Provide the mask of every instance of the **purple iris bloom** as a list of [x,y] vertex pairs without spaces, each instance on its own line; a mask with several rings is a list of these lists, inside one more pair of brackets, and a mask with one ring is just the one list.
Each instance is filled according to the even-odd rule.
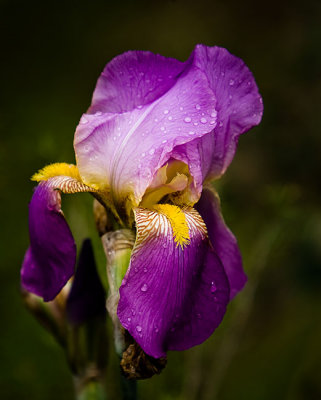
[[92,192],[115,217],[122,226],[136,229],[136,239],[129,267],[121,285],[118,316],[121,323],[148,354],[156,358],[164,356],[167,350],[183,350],[202,342],[212,334],[221,321],[231,298],[244,287],[246,280],[236,239],[225,224],[221,214],[218,196],[209,186],[209,182],[220,177],[233,159],[239,136],[260,122],[263,109],[262,101],[252,74],[243,62],[223,48],[198,45],[185,63],[148,52],[131,51],[114,58],[105,68],[98,81],[89,110],[82,117],[75,133],[74,143],[77,165],[55,164],[46,167],[33,177],[39,184],[30,203],[30,246],[25,257],[22,270],[22,285],[47,300],[54,298],[74,272],[76,250],[73,239],[60,207],[60,193]]

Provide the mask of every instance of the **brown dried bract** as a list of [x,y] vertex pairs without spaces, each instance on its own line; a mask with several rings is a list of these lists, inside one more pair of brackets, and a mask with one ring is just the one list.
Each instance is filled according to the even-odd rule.
[[146,379],[151,377],[156,374],[160,374],[165,367],[168,359],[164,358],[156,359],[150,356],[149,357],[135,341],[134,343],[130,344],[127,349],[123,352],[123,356],[120,364],[122,371],[124,375],[127,379]]

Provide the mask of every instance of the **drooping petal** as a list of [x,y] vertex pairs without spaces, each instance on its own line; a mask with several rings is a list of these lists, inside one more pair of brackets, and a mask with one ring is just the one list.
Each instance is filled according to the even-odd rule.
[[223,264],[226,273],[229,281],[230,289],[230,298],[232,299],[244,286],[247,280],[246,276],[243,270],[241,257],[236,238],[226,225],[221,213],[219,199],[217,195],[210,188],[204,188],[200,200],[195,206],[202,217],[207,227],[210,240],[214,248]]
[[198,44],[192,54],[193,64],[199,68],[206,74],[210,87],[213,91],[217,100],[216,110],[217,114],[217,123],[211,133],[177,148],[172,152],[174,157],[188,164],[197,186],[201,189],[201,183],[207,178],[216,178],[223,174],[233,158],[236,150],[239,136],[261,122],[263,108],[262,99],[259,93],[254,77],[242,60],[229,53],[226,49],[218,47],[208,47]]
[[61,208],[61,196],[60,191],[71,193],[87,191],[92,191],[88,187],[74,178],[67,176],[57,176],[41,182],[36,188],[29,206],[29,223],[30,245],[24,258],[21,273],[21,281],[23,288],[41,297],[46,301],[53,300],[73,274],[75,265],[76,255],[76,246],[69,227],[65,220]]
[[118,308],[118,316],[122,324],[142,347],[145,352],[155,358],[164,357],[167,350],[183,350],[198,344],[208,338],[220,323],[224,315],[229,298],[229,285],[221,262],[209,244],[204,223],[197,212],[190,208],[183,211],[189,231],[190,243],[182,247],[175,242],[174,231],[169,218],[161,212],[138,208],[135,212],[137,231],[136,243],[132,254],[130,266],[120,288],[120,298]]
[[185,67],[185,63],[180,62],[174,59],[164,57],[160,55],[142,51],[129,51],[116,57],[107,64],[98,81],[93,95],[91,107],[88,112],[93,113],[97,112],[118,113],[134,110],[133,109],[150,103],[156,100],[169,90],[176,82],[179,75]]
[[79,258],[78,264],[69,295],[67,301],[66,309],[68,318],[73,324],[81,324],[95,317],[100,316],[104,317],[106,313],[106,300],[105,291],[98,275],[91,242],[88,238],[83,243]]
[[99,112],[95,114],[87,114],[83,116],[76,131],[74,144],[78,166],[81,176],[85,183],[94,187],[111,191],[113,196],[118,202],[133,195],[133,205],[138,205],[146,189],[152,181],[155,172],[167,162],[174,147],[188,142],[195,138],[200,137],[212,130],[216,123],[215,98],[204,73],[195,67],[191,67],[180,77],[172,88],[152,103],[121,114],[108,114]]

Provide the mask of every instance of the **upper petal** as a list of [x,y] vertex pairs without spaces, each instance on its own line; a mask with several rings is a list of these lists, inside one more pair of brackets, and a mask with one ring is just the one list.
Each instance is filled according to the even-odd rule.
[[236,238],[226,225],[221,213],[219,199],[217,195],[210,188],[204,188],[200,200],[195,206],[205,222],[207,227],[210,240],[214,248],[223,264],[226,273],[229,281],[230,289],[230,298],[232,299],[244,286],[247,280],[246,276],[243,270],[241,257]]
[[207,178],[216,178],[223,174],[233,158],[236,150],[239,136],[260,123],[263,111],[263,103],[253,76],[249,69],[241,59],[229,53],[226,49],[218,47],[208,47],[198,44],[192,54],[193,64],[202,70],[207,77],[210,87],[213,91],[217,100],[217,123],[211,133],[175,149],[174,157],[188,164],[200,193],[202,182]]
[[174,59],[164,57],[160,55],[142,51],[129,51],[116,57],[106,65],[98,81],[93,95],[91,107],[88,112],[93,113],[99,111],[103,112],[116,113],[130,111],[139,106],[145,105],[154,101],[160,97],[174,85],[179,75],[185,67],[185,63],[180,62]]
[[215,98],[204,73],[195,67],[190,67],[180,77],[174,86],[154,102],[121,114],[100,113],[84,115],[79,124],[76,131],[74,144],[78,166],[81,176],[85,183],[92,186],[110,190],[117,201],[133,196],[134,205],[138,205],[145,191],[153,179],[154,174],[163,166],[170,157],[173,148],[202,136],[212,130],[216,123]]
[[142,347],[145,352],[155,358],[163,357],[167,350],[183,350],[201,343],[210,336],[223,318],[229,298],[229,285],[221,262],[209,244],[206,233],[206,228],[199,214],[194,209],[186,209],[184,212],[189,231],[190,243],[183,247],[176,244],[170,220],[160,212],[140,208],[135,210],[135,214],[137,229],[137,236],[131,259],[130,265],[120,289],[120,298],[118,308],[118,316],[122,324]]

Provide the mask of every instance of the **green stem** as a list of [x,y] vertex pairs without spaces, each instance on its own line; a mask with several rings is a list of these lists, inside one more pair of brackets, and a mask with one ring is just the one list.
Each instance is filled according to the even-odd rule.
[[89,381],[85,386],[78,390],[77,396],[77,400],[107,400],[107,398],[104,386],[101,383],[97,381]]
[[135,380],[129,380],[127,379],[123,376],[121,376],[121,386],[123,395],[122,400],[136,400],[137,398],[137,381]]

